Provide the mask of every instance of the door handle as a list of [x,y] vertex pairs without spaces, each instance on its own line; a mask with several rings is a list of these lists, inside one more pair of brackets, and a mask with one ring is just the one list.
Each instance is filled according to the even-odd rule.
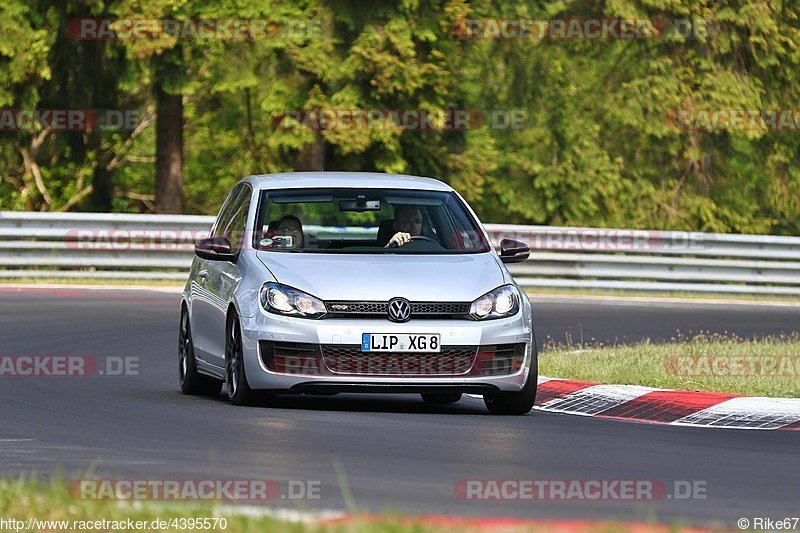
[[198,278],[202,281],[207,281],[208,279],[208,271],[206,270],[200,270],[198,274]]

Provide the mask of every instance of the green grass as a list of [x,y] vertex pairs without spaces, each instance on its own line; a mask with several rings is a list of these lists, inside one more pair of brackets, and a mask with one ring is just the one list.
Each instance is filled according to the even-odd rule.
[[[79,500],[70,495],[65,481],[44,482],[30,479],[0,479],[0,516],[6,519],[13,518],[26,521],[30,518],[45,521],[49,520],[88,521],[104,520],[114,521],[133,520],[150,522],[155,519],[191,518],[202,518],[220,517],[220,513],[211,504],[186,504],[179,505],[142,502],[126,502],[106,500]],[[307,531],[302,525],[286,523],[268,517],[250,518],[242,516],[228,516],[227,531],[259,531],[270,532],[287,531],[300,532]],[[71,525],[68,530],[75,531]],[[223,531],[220,527],[215,531]]]
[[[110,500],[82,500],[70,494],[66,480],[55,480],[47,482],[21,478],[15,479],[0,479],[0,517],[27,521],[30,517],[40,521],[70,521],[68,531],[78,531],[71,526],[77,521],[145,521],[149,525],[142,531],[158,531],[149,527],[154,519],[167,520],[186,518],[223,518],[227,521],[225,529],[218,522],[216,529],[192,529],[196,531],[239,533],[251,532],[255,533],[290,532],[298,533],[315,532],[336,533],[348,531],[363,532],[431,532],[440,530],[413,525],[402,525],[399,520],[388,518],[382,522],[340,525],[319,525],[285,521],[269,516],[253,516],[231,510],[231,504],[222,508],[221,503],[137,501],[133,502]],[[192,530],[169,526],[161,531],[182,531]],[[109,531],[114,529],[109,528],[92,530]],[[50,531],[64,531],[53,527]]]
[[[198,531],[236,533],[284,533],[422,533],[476,531],[486,531],[469,520],[447,524],[427,524],[397,515],[365,515],[346,522],[323,524],[292,522],[266,516],[255,516],[233,511],[230,505],[224,507],[213,503],[173,503],[144,501],[82,500],[69,494],[67,480],[56,479],[46,482],[23,478],[0,478],[0,518],[6,521],[4,529],[16,533],[7,521],[13,519],[27,522],[30,517],[39,521],[39,531],[81,531],[72,524],[82,521],[108,521],[105,529],[95,526],[83,531],[115,531],[112,522],[141,521],[149,526],[138,531]],[[182,519],[224,518],[227,522],[224,529],[218,522],[216,529],[170,527],[151,529],[152,521],[156,519],[168,521]],[[635,525],[618,522],[593,524],[593,531],[604,533],[646,531]],[[507,527],[503,531],[550,531],[554,528],[545,521],[536,523]],[[45,524],[41,521],[68,521],[68,528]],[[681,531],[681,525],[673,524],[672,531]]]
[[647,342],[632,345],[610,346],[597,345],[547,346],[539,356],[540,373],[545,376],[613,384],[628,384],[680,390],[723,392],[751,396],[800,397],[800,335],[767,338],[754,341],[731,336],[715,335],[700,335],[689,339],[678,336],[669,344],[654,344]]

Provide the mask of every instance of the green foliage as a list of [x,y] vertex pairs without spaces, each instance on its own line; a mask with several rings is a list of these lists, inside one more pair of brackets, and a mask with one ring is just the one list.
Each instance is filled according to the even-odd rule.
[[[729,232],[800,234],[800,131],[724,126],[707,130],[676,127],[679,112],[800,110],[800,4],[775,0],[734,0],[723,4],[697,0],[615,0],[599,3],[571,0],[502,3],[488,0],[401,0],[381,2],[346,0],[224,0],[217,2],[186,0],[37,1],[7,0],[0,8],[0,107],[8,109],[89,108],[137,109],[141,120],[138,132],[43,133],[34,131],[0,132],[0,209],[149,211],[153,209],[155,140],[151,85],[157,76],[169,92],[184,95],[185,207],[191,213],[215,213],[230,186],[244,175],[324,166],[326,170],[371,170],[427,175],[452,183],[486,220],[497,222],[678,229]],[[67,22],[78,17],[269,19],[288,29],[303,23],[308,31],[283,31],[269,39],[237,40],[156,38],[118,41],[77,41],[67,33]],[[460,40],[453,31],[464,18],[519,18],[623,18],[667,21],[659,38],[639,40]],[[404,109],[437,112],[458,109],[477,111],[468,130],[339,127],[318,130],[283,120],[291,111],[317,118],[322,111],[349,112]],[[491,113],[518,111],[525,116],[520,129],[497,127]],[[674,30],[675,20],[693,20],[692,36]]]

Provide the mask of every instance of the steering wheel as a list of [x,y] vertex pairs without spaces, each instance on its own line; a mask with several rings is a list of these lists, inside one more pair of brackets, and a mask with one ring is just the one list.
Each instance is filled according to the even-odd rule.
[[[435,239],[425,236],[420,235],[418,236],[412,236],[409,242],[418,241],[428,241],[441,246]],[[391,242],[388,248],[397,248],[398,244],[395,242]]]

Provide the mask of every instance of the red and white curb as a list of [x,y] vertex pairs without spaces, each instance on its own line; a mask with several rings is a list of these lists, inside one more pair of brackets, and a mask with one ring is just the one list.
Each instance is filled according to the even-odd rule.
[[777,429],[800,430],[800,399],[756,397],[745,397],[720,393],[682,391],[629,385],[610,385],[563,379],[539,377],[535,409],[543,411],[683,426],[744,429]]

